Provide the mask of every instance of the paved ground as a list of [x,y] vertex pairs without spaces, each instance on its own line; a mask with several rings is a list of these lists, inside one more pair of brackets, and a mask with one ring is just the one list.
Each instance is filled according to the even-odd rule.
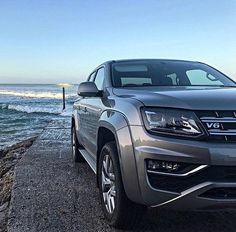
[[[21,160],[16,168],[15,181],[12,194],[9,225],[8,232],[25,232],[29,231],[36,232],[50,232],[59,231],[63,232],[84,231],[116,231],[106,225],[100,207],[98,197],[98,191],[95,184],[95,176],[87,164],[80,164],[75,167],[71,160],[70,139],[70,126],[68,121],[55,121],[48,126]],[[135,231],[183,232],[211,232],[236,231],[236,213],[187,213],[165,212],[151,209]]]

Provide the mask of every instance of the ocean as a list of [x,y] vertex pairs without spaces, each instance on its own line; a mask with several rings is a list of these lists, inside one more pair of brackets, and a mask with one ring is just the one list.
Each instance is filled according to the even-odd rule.
[[0,84],[0,150],[23,140],[39,135],[48,122],[55,118],[64,117],[70,117],[72,112],[73,103],[77,96],[77,86],[74,85],[66,86],[65,90],[66,96],[66,110],[62,110],[63,105],[62,102],[62,85],[24,84]]

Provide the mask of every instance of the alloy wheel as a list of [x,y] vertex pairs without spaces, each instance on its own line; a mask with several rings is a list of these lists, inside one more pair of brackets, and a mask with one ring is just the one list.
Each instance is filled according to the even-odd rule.
[[116,203],[115,198],[116,200],[116,193],[115,180],[115,176],[113,168],[113,164],[112,160],[109,155],[105,155],[103,158],[102,173],[102,190],[104,203],[107,211],[111,214],[113,213],[115,209]]

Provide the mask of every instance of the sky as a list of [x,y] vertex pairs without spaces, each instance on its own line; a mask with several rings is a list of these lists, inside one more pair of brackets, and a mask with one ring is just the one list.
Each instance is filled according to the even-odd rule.
[[90,72],[97,66],[107,60],[135,58],[162,58],[192,60],[202,61],[215,67],[236,80],[236,0],[227,0],[223,1],[209,0],[200,1],[192,0],[121,0],[117,1],[105,0],[15,0],[0,0],[0,83],[58,83],[62,82],[77,83],[86,79]]

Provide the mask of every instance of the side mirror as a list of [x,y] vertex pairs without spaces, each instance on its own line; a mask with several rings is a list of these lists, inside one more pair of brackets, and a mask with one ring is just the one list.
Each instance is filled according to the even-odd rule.
[[79,84],[78,91],[78,95],[84,97],[93,97],[100,96],[101,91],[99,91],[95,83],[93,82],[83,82]]

